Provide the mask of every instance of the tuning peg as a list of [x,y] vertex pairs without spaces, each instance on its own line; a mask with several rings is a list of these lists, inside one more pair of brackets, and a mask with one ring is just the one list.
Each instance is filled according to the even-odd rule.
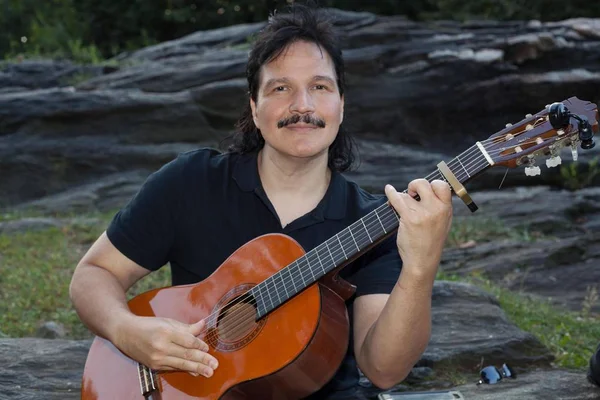
[[572,145],[571,143],[571,152],[573,161],[577,161],[578,159],[577,143],[573,143]]
[[561,157],[557,155],[554,156],[546,160],[546,166],[549,168],[555,167],[561,164]]
[[532,166],[528,167],[525,167],[525,174],[528,176],[532,176],[541,175],[541,171],[539,166]]

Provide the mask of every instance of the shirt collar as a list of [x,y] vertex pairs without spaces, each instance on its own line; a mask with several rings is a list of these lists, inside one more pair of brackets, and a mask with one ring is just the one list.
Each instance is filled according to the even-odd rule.
[[[346,211],[346,199],[347,181],[338,171],[332,171],[331,179],[328,188],[324,197],[312,213],[317,219],[333,219],[338,220],[344,218]],[[257,156],[257,152],[240,154],[235,163],[233,173],[233,178],[241,190],[245,192],[250,192],[262,187],[258,173]]]

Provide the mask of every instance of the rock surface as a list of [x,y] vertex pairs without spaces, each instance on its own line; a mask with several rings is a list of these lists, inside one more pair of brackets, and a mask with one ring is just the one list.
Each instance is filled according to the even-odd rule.
[[[362,163],[366,174],[356,176],[359,184],[379,190],[395,176],[394,183],[404,184],[433,170],[438,161],[454,156],[503,128],[506,123],[521,121],[527,113],[536,113],[549,103],[575,96],[597,103],[600,84],[600,38],[594,32],[600,20],[577,19],[548,23],[536,21],[508,22],[412,22],[400,16],[383,17],[363,12],[329,10],[342,36],[347,75],[345,126],[364,142],[366,156]],[[178,39],[121,55],[106,66],[74,66],[68,62],[44,60],[2,63],[0,72],[0,207],[12,206],[87,185],[117,173],[155,170],[175,155],[173,151],[206,144],[217,146],[230,132],[247,99],[244,69],[249,46],[248,41],[265,23],[256,23],[200,32]],[[558,168],[529,179],[520,171],[508,177],[503,186],[547,184],[560,187],[562,181]],[[476,187],[496,187],[502,176],[477,180]],[[589,152],[585,162],[598,154],[597,148]],[[434,160],[425,154],[431,152],[441,155]],[[416,154],[407,161],[402,155],[411,152]],[[406,175],[394,169],[407,166]],[[505,171],[499,168],[495,175],[503,175]]]
[[593,299],[593,292],[600,290],[600,230],[599,209],[600,191],[596,186],[574,192],[553,190],[547,187],[514,188],[501,191],[473,193],[473,197],[480,208],[474,215],[456,198],[454,203],[456,219],[467,222],[472,218],[481,218],[485,222],[500,221],[505,225],[522,231],[525,238],[529,235],[530,239],[519,238],[473,243],[464,248],[449,248],[445,250],[441,266],[443,271],[464,276],[482,273],[495,282],[512,290],[534,294],[574,311],[580,311],[585,307],[596,313],[600,313],[600,303],[597,296]]

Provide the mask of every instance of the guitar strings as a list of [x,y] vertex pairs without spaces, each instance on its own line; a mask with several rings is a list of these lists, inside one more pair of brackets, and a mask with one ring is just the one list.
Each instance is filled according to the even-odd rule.
[[[324,245],[320,245],[311,252],[306,253],[309,268],[299,268],[295,269],[291,273],[290,268],[285,267],[262,282],[266,287],[267,293],[270,297],[269,279],[273,280],[273,286],[278,297],[279,304],[283,303],[279,294],[282,285],[287,293],[287,289],[290,285],[290,281],[295,288],[294,281],[298,281],[298,274],[305,283],[305,272],[308,269],[313,277],[314,275],[311,265],[317,261],[315,258],[319,258],[318,248]],[[250,313],[238,309],[224,315],[220,321],[223,325],[228,327],[227,332],[228,335],[234,335],[245,328],[245,324],[254,321],[256,315],[254,311]],[[256,296],[251,296],[247,293],[227,304],[230,307],[243,302],[256,306],[257,301]],[[340,242],[341,247],[339,251],[334,248],[333,254],[329,248],[328,249],[335,266],[335,259],[341,256],[346,245],[352,244],[352,241],[356,241],[356,238],[344,238],[344,243]],[[378,216],[372,212],[368,215],[345,229],[351,229],[352,226],[363,221],[371,226],[373,222],[378,221]],[[387,225],[391,219],[398,218],[394,211],[380,216]],[[358,239],[361,243],[367,239],[368,233],[357,235]],[[214,338],[217,334],[216,330],[212,330],[207,336],[208,339]],[[282,271],[288,270],[289,278],[283,278]],[[274,282],[277,274],[282,282],[282,284]],[[263,296],[263,304],[266,305],[266,296]],[[319,264],[324,268],[320,259],[318,259]],[[270,299],[271,307],[273,307],[273,300]],[[482,165],[488,164],[484,159]],[[312,255],[313,259],[309,259]],[[209,318],[215,314],[214,312]]]
[[[292,275],[292,272],[286,266],[279,271],[266,279],[261,283],[265,284],[268,289],[268,280],[273,278],[273,285],[277,293],[280,303],[282,303],[279,297],[279,291],[282,286],[285,288],[289,285],[290,281],[294,287],[294,290],[298,293],[295,287],[295,281],[298,277]],[[460,156],[462,156],[464,162],[468,164],[462,168],[470,167],[474,164],[479,161],[483,161],[483,163],[480,163],[478,167],[486,166],[487,162],[486,160],[478,160],[478,158],[482,156],[479,148],[473,148],[476,146],[473,146],[455,158],[459,161]],[[231,307],[237,304],[242,303],[248,303],[256,307],[256,299],[252,296],[247,293],[228,303],[227,305],[215,311],[205,318],[207,319],[214,318],[214,316],[220,314],[225,307]],[[235,312],[228,313],[222,318],[223,323],[239,316],[240,313],[245,312],[238,309],[233,311]],[[289,271],[288,272],[289,278],[283,278],[283,274],[279,275],[282,284],[275,283],[274,276],[285,270]],[[428,179],[437,175],[442,176],[439,170],[431,174],[424,179]],[[508,149],[515,148],[519,146],[511,147],[494,152],[489,152],[490,155],[494,154],[499,153]],[[297,268],[299,276],[304,280],[304,272],[301,268]],[[497,137],[490,139],[480,142],[481,143],[489,143],[499,138]],[[313,275],[313,271],[310,267],[311,262],[308,256],[306,259],[309,265],[309,270],[311,271],[311,275]],[[534,122],[536,124],[541,121],[544,122],[544,118],[540,118]],[[255,318],[256,315],[253,311],[248,318]],[[524,130],[513,134],[514,137],[526,131]],[[368,231],[366,235],[362,235],[359,240],[364,240],[368,234]],[[521,145],[532,144],[536,142],[528,142],[520,144]],[[356,222],[366,222],[366,218],[363,218]],[[351,240],[356,240],[351,238],[345,244],[352,244]],[[449,167],[457,163],[455,162],[450,162]],[[342,249],[342,253],[345,245],[340,242]],[[335,257],[338,257],[342,254],[338,252]],[[208,325],[203,331],[205,333],[208,329]],[[464,179],[465,177],[463,174],[459,179]],[[309,252],[305,254],[309,256],[313,254]],[[315,253],[318,258],[318,249]],[[263,304],[267,304],[266,303],[263,298]],[[270,299],[272,306],[274,302]],[[303,289],[307,286],[304,284]],[[467,152],[467,156],[463,156]],[[294,275],[296,271],[294,270]],[[299,285],[302,287],[303,285]],[[339,235],[338,238],[339,241]]]
[[[218,322],[227,328],[226,335],[235,335],[241,332],[243,332],[247,325],[245,325],[255,321],[256,314],[253,309],[252,313],[241,311],[239,309],[227,314]],[[288,287],[291,280],[296,280],[300,274],[303,278],[307,269],[311,271],[311,272],[307,278],[310,280],[312,275],[312,268],[299,268],[297,274],[290,279],[283,284],[273,284],[278,293],[282,286]],[[394,213],[390,211],[385,215],[381,215],[382,223],[389,224],[392,220],[397,218]],[[343,250],[335,250],[330,253],[332,257],[335,256],[333,260],[335,264],[335,259],[342,256]],[[246,296],[251,301],[243,301],[246,303],[255,306],[257,301],[256,296]],[[210,339],[214,338],[218,335],[215,328],[205,336]],[[367,238],[366,234],[356,236],[361,242]],[[317,260],[309,260],[308,263],[309,267]],[[281,298],[278,296],[279,303],[282,304],[286,302],[281,302]],[[233,301],[234,304],[241,303],[238,301]],[[321,263],[322,269],[326,268]],[[263,304],[268,304],[263,299]],[[274,304],[271,300],[271,308]],[[349,240],[345,244],[351,243]],[[306,255],[310,255],[309,251]],[[266,279],[268,280],[274,275]],[[237,300],[244,296],[240,296]],[[280,273],[283,269],[277,272]],[[267,284],[267,291],[269,289]]]
[[[264,282],[267,286],[267,290],[268,288],[268,279],[273,279],[273,284],[278,296],[279,303],[282,304],[281,299],[279,296],[279,289],[280,289],[282,285],[286,291],[286,294],[289,299],[289,295],[287,293],[287,289],[285,289],[291,281],[294,288],[295,294],[299,292],[296,288],[295,282],[298,276],[294,276],[296,271],[290,272],[290,268],[283,268],[271,277],[267,278]],[[316,279],[314,277],[314,273],[311,267],[311,262],[309,257],[313,254],[311,252],[304,254],[306,255],[306,259],[308,263],[309,268],[307,268],[311,271],[312,279],[313,277],[313,282],[316,282]],[[298,269],[298,273],[302,279],[303,280],[302,285],[301,284],[302,291],[306,286],[306,281],[304,275],[304,273],[301,268],[296,268]],[[257,315],[253,312],[252,312],[245,317],[243,321],[239,321],[242,322],[248,322],[252,320]],[[235,312],[234,312],[223,317],[223,321],[229,320],[235,317],[237,317],[240,315],[235,315]],[[289,279],[287,278],[284,279],[281,274],[278,273],[285,271],[283,270],[288,270]],[[280,280],[281,280],[283,285],[275,283],[274,275],[279,275]],[[318,246],[315,250],[316,255],[320,264],[322,265],[322,263],[320,259],[318,251]],[[256,306],[256,299],[254,298],[250,298],[250,304],[254,306]],[[359,236],[359,240],[362,242],[368,235],[368,230],[366,236],[364,235]],[[233,304],[238,303],[244,301],[243,296],[239,297],[241,298],[235,300],[240,300],[238,301],[232,302]],[[235,329],[236,326],[234,324],[234,328],[232,332],[227,332],[229,333],[233,333],[234,334],[239,331],[239,329]],[[362,219],[356,222],[354,223],[356,223],[360,221],[361,223],[365,223],[368,218],[362,218]],[[524,142],[526,143],[522,143],[519,145],[524,145],[538,143],[536,142]],[[427,178],[431,177],[431,175],[440,175],[442,174],[437,171],[432,174],[430,174]],[[481,167],[486,166],[487,162],[483,162],[477,167]],[[357,247],[356,238],[352,237],[352,239]],[[333,261],[334,261],[334,265],[336,264],[335,260],[332,255],[330,251],[329,251]],[[340,240],[340,244],[342,248],[342,252],[343,252],[343,248],[344,246]],[[465,159],[467,160],[471,160],[474,158],[470,157],[469,157]],[[272,308],[273,306],[273,302],[271,298],[270,300]],[[263,298],[263,304],[267,305],[266,304],[265,300]],[[474,163],[469,163],[466,165],[470,166]],[[511,148],[510,147],[508,148],[507,149],[511,149],[516,147],[518,146],[515,146]],[[507,150],[503,149],[498,152],[501,152]],[[352,243],[350,240],[345,244]],[[336,254],[336,257],[342,255],[340,254]],[[251,296],[245,296],[248,298]],[[241,329],[242,327],[243,329],[243,323],[242,325]],[[474,154],[471,152],[472,153],[470,156]],[[339,241],[339,237],[338,235],[338,239]],[[369,236],[369,240],[371,240],[370,238]],[[298,263],[298,267],[300,267]],[[303,288],[302,286],[303,284],[304,286]],[[285,300],[287,301],[287,297]],[[476,155],[480,156],[479,154]],[[452,163],[449,164],[452,165]],[[468,176],[468,171],[467,174]],[[366,229],[366,224],[365,227]],[[268,289],[267,292],[268,294]],[[269,296],[270,298],[270,293]],[[239,311],[242,312],[244,311]]]
[[[290,281],[294,287],[294,291],[297,293],[299,292],[296,288],[295,282],[299,275],[303,282],[300,286],[306,288],[306,280],[304,276],[304,272],[301,268],[297,268],[298,275],[296,273],[296,269],[284,268],[278,272],[279,277],[283,284],[275,283],[274,275],[268,278],[263,282],[267,287],[267,292],[270,298],[268,283],[268,279],[273,279],[273,285],[278,295],[278,299],[280,304],[282,304],[281,299],[279,295],[279,291],[283,285],[286,292],[287,297],[289,298],[286,287],[288,288]],[[242,326],[238,329],[234,329],[236,328],[235,324],[233,329],[229,329],[227,333],[230,334],[235,334],[239,332],[239,330],[244,328],[243,324],[246,322],[250,322],[255,316],[254,312],[244,316],[243,320],[240,320]],[[245,311],[240,311],[236,314],[235,312],[226,314],[223,318],[223,323],[241,315],[238,314]],[[316,280],[314,277],[314,273],[311,267],[311,263],[310,256],[314,254],[311,251],[306,254],[306,258],[314,283]],[[348,239],[345,244],[340,243],[343,253],[343,248],[348,244],[352,245],[352,241],[354,241],[356,246],[358,246],[356,243],[356,238],[353,237],[352,240]],[[289,279],[287,278],[284,279],[279,272],[283,273],[284,269],[288,271]],[[322,265],[322,261],[320,259],[317,246],[314,250],[319,263]],[[250,298],[250,304],[256,307],[256,298],[251,298],[248,295],[247,298]],[[246,302],[242,295],[238,300],[231,303],[233,304],[241,302]],[[367,230],[366,236],[363,234],[358,237],[361,242],[369,235]],[[368,216],[360,220],[354,223],[361,222],[366,224],[369,216]],[[433,175],[442,175],[437,171],[426,178],[429,178]],[[488,163],[487,162],[480,163],[478,167],[482,167]],[[334,253],[336,253],[336,257],[341,256],[341,254],[338,250],[337,254],[334,248]],[[330,256],[332,257],[332,261],[336,264],[335,260],[330,251]],[[273,307],[273,301],[274,300],[270,299],[271,307]],[[263,299],[263,304],[266,305],[265,299]],[[472,162],[467,165],[471,166]],[[527,142],[523,144],[527,144],[531,142]],[[370,223],[373,221],[369,221],[369,225]],[[291,269],[294,272],[290,272]],[[354,224],[349,226],[352,227]],[[315,260],[312,260],[313,263]],[[386,221],[386,223],[390,221]]]
[[[311,278],[305,279],[304,273],[306,269],[304,271],[300,268],[292,269],[286,267],[276,273],[277,274],[287,269],[290,278],[284,278],[280,274],[280,280],[282,280],[282,284],[275,283],[274,275],[267,278],[264,282],[267,286],[267,290],[269,290],[267,281],[270,279],[273,279],[273,285],[275,289],[278,293],[282,286],[283,286],[286,292],[287,297],[289,298],[286,287],[288,287],[291,281],[294,287],[294,291],[298,293],[294,283],[297,279],[299,274],[302,281],[302,285],[298,285],[306,287],[306,280],[311,280],[309,279]],[[232,323],[230,320],[236,317],[243,317],[238,319],[237,324],[227,330],[227,334],[234,335],[238,333],[245,328],[245,323],[252,322],[256,315],[254,312],[250,313],[245,313],[242,315],[238,315],[244,311],[239,311],[236,316],[235,313],[227,314],[223,317],[223,323],[227,322]],[[356,238],[362,243],[368,236],[370,241],[371,240],[367,229],[367,233],[363,235],[360,231],[356,237],[352,237],[350,239],[344,238],[345,243],[340,242],[342,250],[341,252],[334,249],[335,259],[332,255],[332,260],[336,265],[335,258],[341,256],[344,246],[349,244],[351,247],[353,240],[356,247],[358,247],[356,240]],[[310,252],[306,253],[308,265],[314,282],[314,273],[311,267],[312,262],[316,262],[313,259],[311,263],[310,256],[314,254],[311,250]],[[395,213],[389,213],[386,215],[379,215],[379,217],[382,217],[386,224],[390,222],[388,217],[392,217]],[[373,216],[369,214],[362,219],[365,225],[370,224],[375,221],[368,221],[368,219]],[[434,177],[441,174],[438,170],[425,178],[428,179]],[[318,259],[318,263],[322,266],[323,270],[322,262],[320,259],[317,246],[315,253]],[[480,160],[478,167],[482,167],[486,165],[488,161]],[[250,304],[256,306],[257,299],[254,297],[250,299]],[[534,142],[526,142],[521,144],[525,144],[536,143]],[[212,335],[207,335],[210,337],[216,336],[216,332]],[[279,304],[283,304],[280,299],[278,295]],[[360,220],[349,226],[350,229],[354,224],[360,221]],[[266,305],[266,302],[263,298],[263,304]],[[270,300],[272,308],[273,306],[273,301]],[[470,166],[475,162],[467,164]],[[464,174],[460,179],[465,178]],[[291,269],[294,272],[290,272]],[[360,248],[357,249],[360,251]]]
[[[463,156],[464,163],[461,163],[462,166],[466,162],[466,167],[470,167],[477,162],[483,161],[480,159],[481,155],[478,150],[472,147],[462,154],[469,153],[466,157]],[[283,285],[287,285],[291,280],[293,284],[295,277],[291,277],[291,279],[285,278],[286,279],[283,283]],[[456,166],[455,164],[460,161],[459,156],[456,161],[450,163],[450,166]],[[437,171],[425,178],[427,179],[434,175],[442,175]],[[276,290],[280,288],[280,284],[273,283]],[[486,164],[485,162],[477,166],[480,167]],[[238,300],[242,301],[246,300],[245,298],[241,298]],[[264,281],[268,286],[268,282]],[[504,149],[498,152],[505,151]],[[465,171],[467,174],[468,176],[468,171]],[[530,144],[528,143],[522,143],[525,144]],[[519,133],[517,131],[517,136]]]
[[[288,271],[289,278],[283,278],[282,274],[279,275],[280,280],[282,281],[283,285],[282,284],[275,283],[274,275],[268,278],[263,282],[267,285],[267,290],[269,290],[268,285],[268,279],[273,279],[273,285],[277,293],[280,305],[282,304],[281,299],[279,295],[279,291],[282,285],[287,293],[287,289],[285,289],[291,281],[294,288],[295,292],[298,293],[294,283],[298,277],[295,270],[291,273],[289,268],[284,268],[276,274],[284,270]],[[250,296],[246,294],[246,295],[241,296],[228,304],[227,306],[231,307],[232,306],[243,302],[248,303],[256,307],[256,298]],[[238,309],[231,313],[227,313],[222,320],[225,325],[225,322],[235,318],[236,319],[240,316],[239,314],[245,312]],[[244,313],[248,315],[243,320],[239,320],[237,326],[241,324],[240,329],[244,328],[243,323],[245,322],[249,322],[253,319],[255,319],[255,313]],[[234,325],[233,328],[228,330],[228,334],[235,334],[239,329],[235,329],[237,325]],[[305,282],[304,276],[304,272],[302,269],[298,269],[298,273],[302,279]],[[314,279],[314,274],[311,268],[310,269],[311,261],[307,256],[308,266],[309,264],[309,269]],[[358,238],[362,242],[368,235],[368,231],[366,235],[362,235]],[[430,175],[438,175],[440,171],[436,171]],[[336,254],[336,258],[342,254],[338,251]],[[351,240],[349,240],[344,244],[351,244]],[[340,245],[342,246],[342,253],[344,245],[340,241]],[[488,163],[487,162],[483,162],[481,165],[482,166]],[[361,222],[364,221],[366,224],[366,219],[364,217]],[[315,254],[318,258],[318,248]],[[262,303],[266,305],[266,302],[264,298]],[[310,252],[306,254],[309,256],[313,254]],[[355,238],[351,238],[356,244]],[[208,337],[216,335],[216,333],[213,335],[207,335]],[[273,302],[271,298],[270,300],[273,307]],[[246,300],[250,299],[250,302],[246,301]],[[335,260],[333,260],[334,264],[335,266]],[[467,164],[470,166],[472,163]],[[306,286],[304,282],[303,285]],[[318,262],[321,263],[321,260]]]
[[[226,307],[231,307],[238,303],[247,302],[253,297],[247,293],[243,295],[228,303],[224,306],[216,310],[205,318],[208,319],[214,319],[216,315],[220,314],[224,309]],[[276,292],[282,287],[282,284],[276,283],[274,278],[275,274],[265,279],[263,282],[262,282],[257,285],[263,285],[269,288],[269,286],[273,286]],[[471,148],[464,152],[463,154],[468,152],[477,154],[478,153],[481,157],[481,153],[478,148]],[[229,317],[230,319],[236,315],[236,312],[242,312],[238,310],[234,310],[236,311],[226,314],[225,318]],[[436,171],[428,176],[424,179],[428,179],[434,177],[439,174],[439,171]],[[282,278],[283,286],[288,284],[292,281],[286,277],[284,282]],[[344,244],[349,244],[351,239],[346,241],[346,243],[341,243],[342,249],[343,251]],[[337,257],[341,256],[342,252],[338,251],[335,255]],[[299,273],[304,274],[305,270],[299,269]],[[482,164],[483,165],[487,164],[487,161],[484,159]],[[451,166],[454,164],[458,164],[458,162],[451,162],[450,165]],[[272,285],[269,285],[270,278],[273,282]],[[462,178],[465,178],[467,175],[463,174]],[[375,217],[372,222],[376,220],[377,216],[373,216]],[[308,260],[310,266],[311,261],[310,259],[306,259]],[[462,157],[466,159],[470,159],[470,157]],[[270,299],[270,302],[273,303],[272,299]],[[288,267],[284,267],[283,270]],[[294,277],[290,278],[294,280]],[[472,163],[466,164],[471,165]],[[360,222],[360,220],[355,222]],[[281,302],[281,299],[278,300]],[[332,239],[330,238],[328,241]]]
[[[284,268],[276,273],[276,274],[266,279],[264,282],[267,287],[267,294],[269,289],[268,286],[268,279],[273,279],[273,285],[278,295],[279,304],[283,304],[279,295],[279,291],[282,285],[286,292],[287,297],[285,300],[290,297],[286,289],[291,281],[294,288],[295,294],[299,292],[296,288],[295,282],[298,277],[295,270],[291,270],[294,272],[290,272],[291,268]],[[225,321],[229,321],[234,318],[239,319],[237,325],[233,325],[233,328],[228,329],[227,334],[235,334],[239,332],[239,330],[244,328],[244,323],[252,321],[252,319],[255,319],[255,312],[249,313],[244,313],[243,319],[236,318],[241,316],[240,313],[245,312],[236,310],[237,312],[229,313],[224,316],[222,321],[225,323]],[[252,297],[252,299],[248,294],[245,300],[243,295],[236,301],[229,303],[233,305],[237,303],[244,302],[248,303],[246,300],[250,298],[249,304],[256,306],[256,298]],[[306,280],[304,276],[304,272],[301,268],[297,268],[298,275],[302,278],[302,285],[300,285],[303,290],[306,286]],[[306,253],[307,258],[306,259],[308,263],[309,269],[313,278],[313,282],[315,282],[314,273],[311,267],[311,261],[309,257],[314,254],[311,252]],[[358,247],[355,236],[350,239],[344,244],[352,244],[352,241],[354,241],[356,246]],[[282,274],[279,273],[285,270],[289,271],[288,272],[289,278],[283,278]],[[279,275],[279,277],[282,282],[282,284],[275,283],[274,276]],[[368,236],[368,230],[366,235],[357,236],[361,242]],[[366,223],[368,218],[364,218],[356,222]],[[441,175],[440,171],[436,171],[428,177],[428,178],[432,175]],[[318,249],[317,247],[315,253],[318,259],[319,258]],[[479,166],[483,166],[487,164],[487,162],[482,162]],[[342,254],[339,251],[336,254],[336,258]],[[344,246],[340,240],[340,244],[342,248],[342,253]],[[207,335],[209,338],[217,334],[215,333],[212,335]],[[270,298],[271,306],[273,308],[273,302]],[[265,299],[263,299],[263,304],[266,305]],[[335,266],[335,260],[332,255],[332,257]],[[320,258],[318,261],[322,265]],[[531,143],[528,142],[524,144]],[[316,260],[312,260],[313,262]],[[335,254],[335,248],[334,251]]]

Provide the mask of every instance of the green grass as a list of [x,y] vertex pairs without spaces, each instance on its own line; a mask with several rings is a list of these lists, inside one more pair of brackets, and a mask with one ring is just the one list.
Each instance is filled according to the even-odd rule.
[[[591,355],[600,341],[600,317],[596,315],[590,315],[589,310],[584,309],[580,312],[575,312],[563,309],[546,301],[530,295],[509,290],[490,280],[484,274],[476,273],[469,277],[447,274],[440,270],[437,279],[467,282],[476,285],[493,294],[499,301],[508,318],[521,329],[534,335],[546,346],[552,351],[556,358],[555,365],[566,368],[586,368]],[[545,237],[538,232],[530,231],[526,228],[513,229],[509,228],[499,220],[474,217],[455,218],[446,245],[451,247],[460,246],[470,242],[478,243],[501,239],[510,239],[526,242],[533,241]]]
[[[106,228],[114,212],[82,216],[92,218],[92,222],[73,222],[62,227],[9,235],[0,233],[0,332],[12,337],[21,337],[34,335],[39,323],[45,321],[57,321],[66,327],[69,337],[76,338],[90,337],[90,333],[80,322],[69,300],[68,287],[75,266],[94,241]],[[535,335],[555,354],[557,366],[572,368],[585,368],[592,352],[600,339],[600,317],[583,312],[578,313],[563,310],[544,301],[505,289],[482,276],[460,277],[445,274],[441,270],[438,279],[467,281],[483,288],[496,296],[509,319],[522,329]],[[507,238],[523,240],[535,240],[539,235],[524,229],[516,230],[508,229],[500,222],[472,217],[463,219],[455,219],[448,241],[448,246],[456,246],[472,241],[479,242]],[[150,274],[135,285],[129,293],[130,297],[152,288],[170,285],[170,270],[164,267],[159,272]],[[15,220],[36,215],[25,212],[0,214],[0,222]],[[461,375],[451,379],[459,382],[464,379]]]
[[[9,235],[0,235],[0,331],[11,337],[24,337],[34,335],[40,322],[53,321],[63,324],[67,330],[69,337],[78,338],[88,337],[90,333],[80,322],[69,300],[68,289],[73,271],[78,262],[98,236],[104,231],[114,213],[85,216],[97,219],[95,223],[73,223],[60,227]],[[135,285],[131,291],[131,296],[154,287],[162,287],[170,284],[170,273],[167,267],[158,272],[150,275]],[[0,221],[16,220],[24,214],[0,214]]]
[[521,228],[513,228],[507,227],[500,219],[484,218],[476,216],[469,216],[467,217],[455,217],[447,240],[447,246],[454,247],[462,245],[472,241],[477,243],[488,242],[493,240],[508,239],[529,242],[543,237],[541,233],[535,231],[531,231],[525,227]]
[[555,365],[565,368],[582,369],[587,368],[589,360],[600,340],[600,317],[584,313],[567,310],[552,304],[548,301],[523,293],[519,293],[503,288],[481,275],[476,275],[469,277],[460,277],[439,271],[437,280],[445,280],[467,282],[482,288],[495,296],[509,319],[522,330],[531,333],[541,341],[556,356]]

